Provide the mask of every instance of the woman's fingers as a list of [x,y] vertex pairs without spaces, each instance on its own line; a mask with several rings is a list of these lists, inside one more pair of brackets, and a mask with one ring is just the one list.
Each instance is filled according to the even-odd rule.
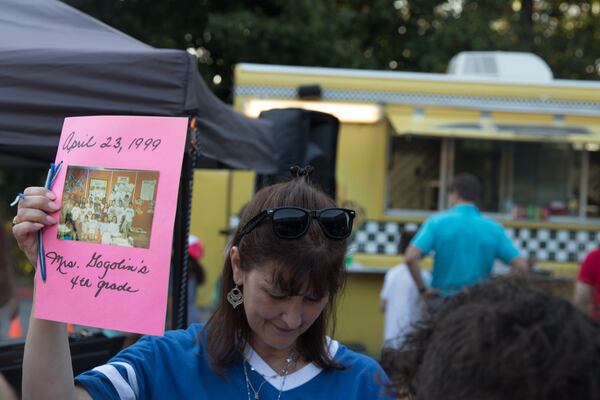
[[47,196],[48,193],[52,193],[43,188],[36,187],[32,187],[25,190],[26,195],[19,203],[17,214],[13,219],[13,234],[17,240],[19,247],[27,252],[35,240],[35,233],[47,225],[52,225],[57,223],[56,219],[47,213],[56,211],[61,208]]
[[21,248],[21,244],[29,238],[29,235],[38,231],[44,226],[44,224],[33,222],[22,222],[13,226],[12,230],[13,234]]
[[56,195],[54,193],[47,189],[43,187],[27,187],[23,193],[26,196],[45,196],[51,200],[55,200],[56,199]]
[[35,233],[45,226],[44,224],[33,222],[21,222],[13,227],[13,234],[18,238],[26,236],[31,233]]
[[16,216],[13,219],[13,225],[12,232],[19,246],[25,253],[31,263],[35,266],[37,262],[37,254],[36,249],[37,241],[37,237],[36,233],[45,226],[52,225],[57,223],[56,219],[47,214],[57,211],[61,207],[53,200],[56,200],[56,195],[50,191],[42,187],[28,187],[24,192],[19,202]]
[[[25,198],[19,202],[19,210],[17,214],[23,209],[37,209],[42,210],[48,213],[54,212],[60,209],[60,206],[56,202],[51,200],[45,195],[36,194],[38,195],[25,195]],[[52,193],[51,191],[47,193]]]
[[40,223],[28,222],[22,222],[14,225],[12,231],[18,245],[23,251],[34,268],[37,264],[37,253],[36,249],[37,243],[37,238],[36,234],[44,225]]
[[[54,212],[60,209],[60,206],[54,201],[57,197],[53,192],[43,187],[27,187],[24,191],[18,203],[18,208],[35,208],[43,210],[47,212]],[[12,221],[15,223],[18,221]]]
[[53,225],[57,222],[55,218],[49,215],[45,212],[39,209],[31,208],[19,208],[16,216],[14,222],[17,224],[24,222],[40,223],[46,225]]

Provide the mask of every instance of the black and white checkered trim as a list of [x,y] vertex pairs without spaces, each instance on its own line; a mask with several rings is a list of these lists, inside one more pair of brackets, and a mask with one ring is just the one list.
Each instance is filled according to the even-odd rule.
[[540,261],[573,262],[581,262],[587,253],[600,245],[600,231],[574,230],[563,229],[511,228],[506,228],[506,233],[521,250],[530,257]]
[[[508,236],[521,251],[525,255],[540,261],[567,262],[581,262],[587,253],[600,245],[600,231],[540,228],[516,228],[508,227],[504,229]],[[356,248],[358,253],[385,255],[398,255],[402,230],[418,230],[419,224],[414,223],[371,221],[365,221],[356,232],[352,245]]]
[[399,247],[401,239],[401,230],[417,230],[419,225],[412,223],[381,222],[377,221],[366,221],[357,231],[354,238],[353,244],[359,253],[390,255],[397,255],[399,252]]

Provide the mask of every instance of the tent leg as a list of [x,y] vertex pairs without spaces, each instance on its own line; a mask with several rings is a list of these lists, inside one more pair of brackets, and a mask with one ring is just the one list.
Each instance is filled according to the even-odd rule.
[[193,179],[193,174],[192,161],[189,153],[187,150],[184,154],[178,197],[178,204],[174,228],[173,243],[172,268],[172,302],[171,307],[172,329],[183,329],[187,328],[188,322],[188,313],[187,306],[188,288],[187,284],[188,278],[188,266],[189,264],[187,247],[191,212],[191,202]]

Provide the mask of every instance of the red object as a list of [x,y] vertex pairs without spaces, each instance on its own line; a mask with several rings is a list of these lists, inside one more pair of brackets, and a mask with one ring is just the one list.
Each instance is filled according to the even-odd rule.
[[8,337],[11,338],[20,338],[22,335],[22,327],[20,317],[18,314],[11,322],[8,332]]
[[578,281],[594,287],[595,291],[592,303],[592,315],[595,319],[600,320],[600,248],[592,251],[585,257],[578,275]]
[[190,235],[188,241],[188,251],[189,255],[197,261],[200,261],[203,256],[204,252],[204,246],[203,242],[193,235]]

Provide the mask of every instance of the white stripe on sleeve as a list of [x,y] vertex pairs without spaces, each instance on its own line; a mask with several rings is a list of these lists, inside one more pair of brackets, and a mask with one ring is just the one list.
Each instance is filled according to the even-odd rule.
[[138,386],[136,374],[134,369],[130,364],[123,362],[112,362],[114,363],[109,363],[111,364],[118,365],[124,367],[127,373],[128,380],[131,387],[134,393],[135,398],[139,398],[140,394],[139,393],[139,388]]
[[115,367],[109,364],[107,364],[94,368],[93,370],[101,373],[106,376],[113,385],[119,396],[120,400],[135,400],[136,397],[132,388],[131,387]]

